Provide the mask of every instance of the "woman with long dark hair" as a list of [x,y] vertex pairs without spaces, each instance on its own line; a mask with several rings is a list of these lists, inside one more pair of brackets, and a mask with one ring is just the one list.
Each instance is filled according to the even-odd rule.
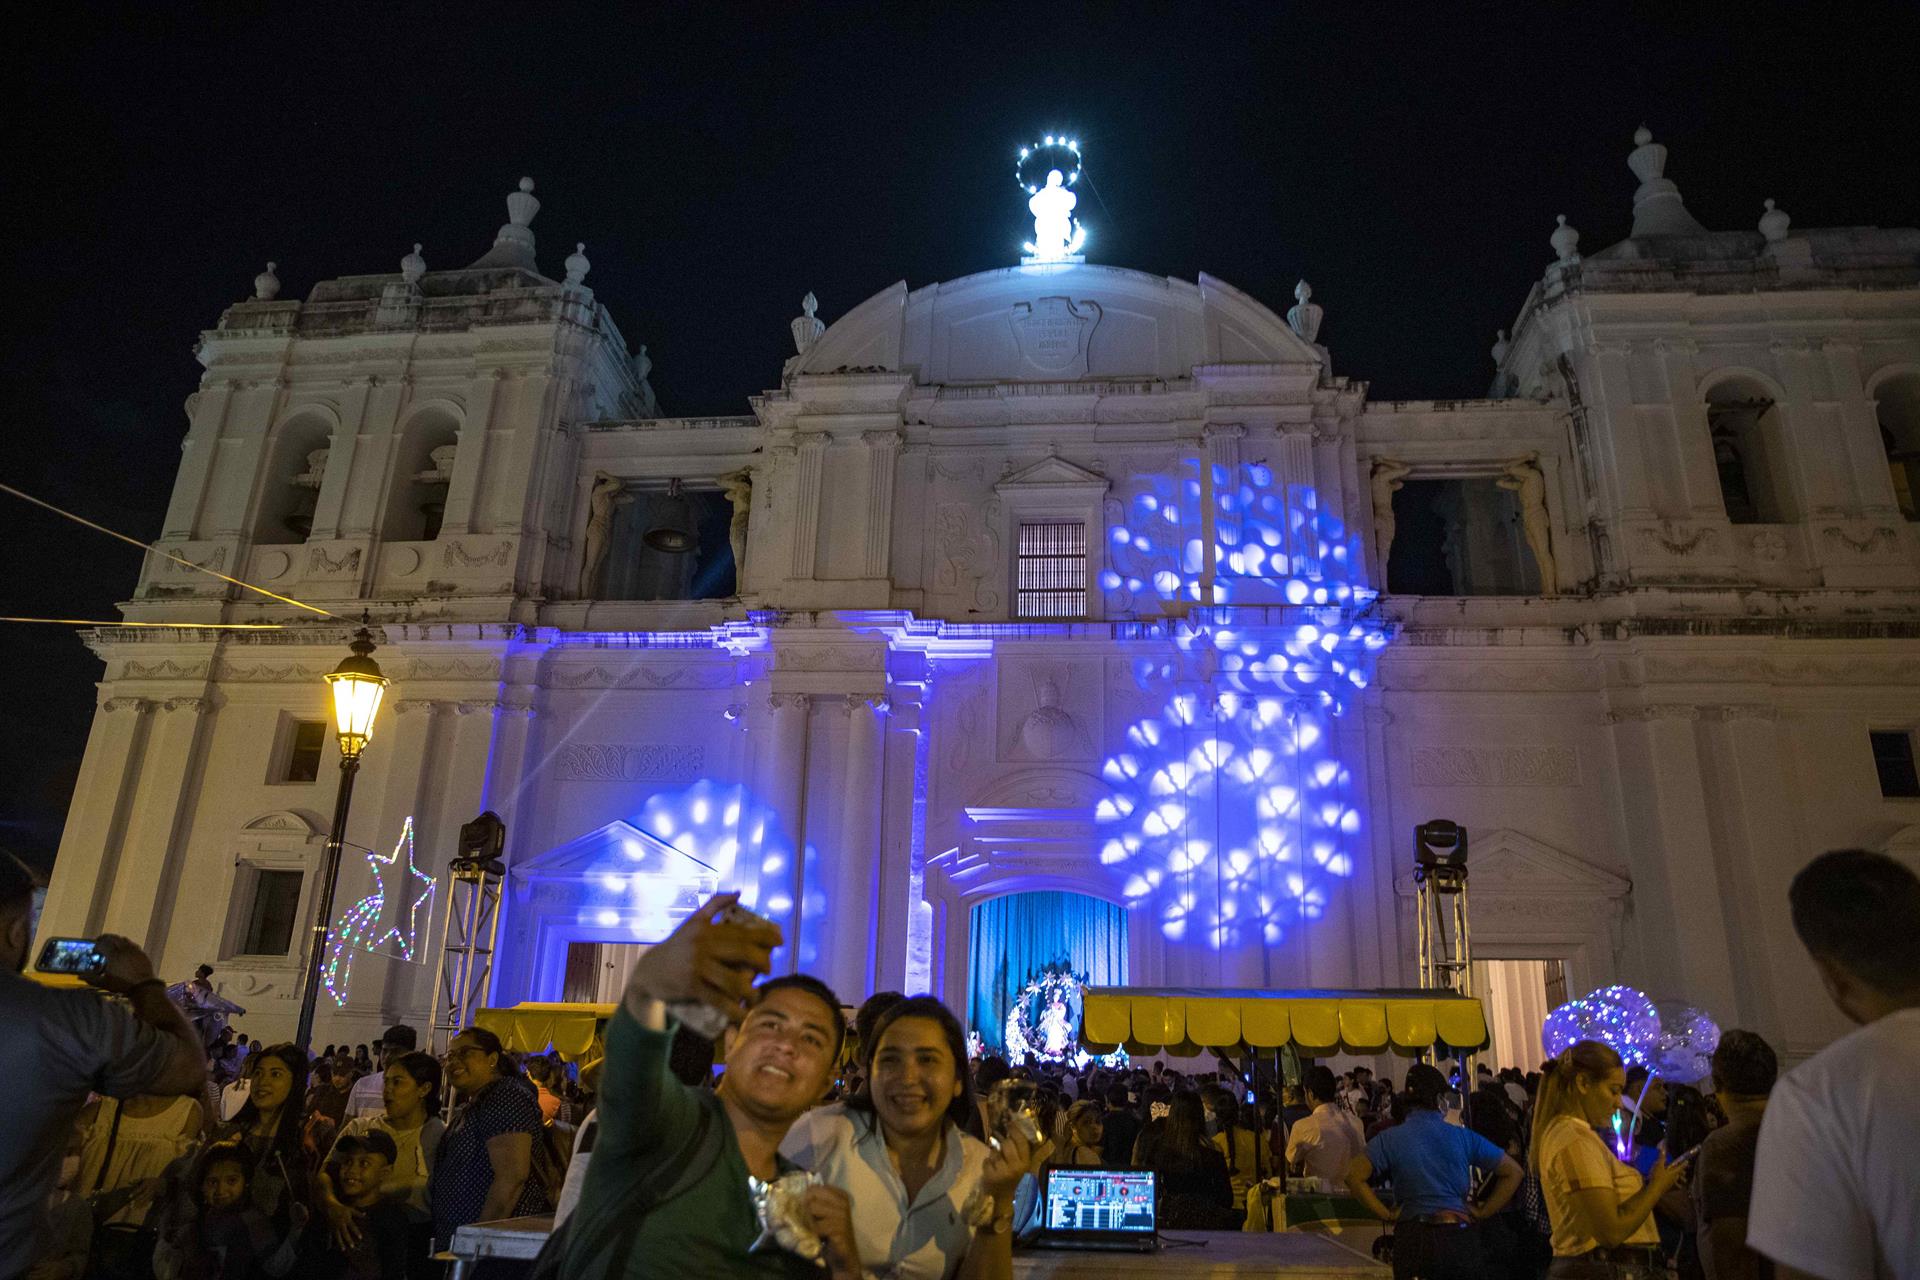
[[1210,1142],[1206,1133],[1204,1107],[1198,1094],[1183,1089],[1171,1095],[1167,1114],[1149,1143],[1143,1134],[1140,1166],[1156,1172],[1162,1226],[1172,1228],[1225,1230],[1241,1225],[1233,1210],[1233,1193],[1225,1158]]
[[1014,1190],[1027,1165],[1028,1146],[1018,1135],[1000,1135],[998,1150],[964,1133],[977,1113],[963,1030],[954,1015],[936,998],[921,996],[903,1000],[879,1018],[869,1043],[862,1045],[867,1089],[843,1102],[815,1109],[796,1122],[781,1145],[781,1153],[847,1194],[859,1208],[854,1224],[862,1267],[895,1280],[1004,1280],[1011,1275],[1011,1224]]
[[251,1068],[252,1090],[232,1120],[217,1126],[210,1143],[240,1142],[255,1161],[249,1189],[254,1204],[281,1228],[287,1227],[292,1205],[306,1200],[310,1163],[302,1144],[304,1122],[303,1101],[306,1095],[309,1071],[306,1053],[290,1042],[268,1046],[253,1057]]
[[550,1207],[540,1181],[532,1177],[533,1144],[541,1139],[542,1119],[533,1088],[493,1031],[471,1026],[454,1037],[445,1056],[447,1081],[462,1099],[440,1141],[438,1155],[429,1175],[428,1194],[436,1243],[444,1249],[458,1226],[541,1212]]

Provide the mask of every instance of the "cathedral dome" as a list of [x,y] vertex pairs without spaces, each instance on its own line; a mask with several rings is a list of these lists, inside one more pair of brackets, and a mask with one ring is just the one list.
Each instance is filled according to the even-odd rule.
[[827,328],[793,365],[796,374],[886,370],[912,374],[922,385],[1107,379],[1170,379],[1190,376],[1195,366],[1218,364],[1324,364],[1324,353],[1302,339],[1272,310],[1225,282],[1204,274],[1192,282],[1109,266],[1069,263],[1004,268],[912,290],[902,281],[872,296]]

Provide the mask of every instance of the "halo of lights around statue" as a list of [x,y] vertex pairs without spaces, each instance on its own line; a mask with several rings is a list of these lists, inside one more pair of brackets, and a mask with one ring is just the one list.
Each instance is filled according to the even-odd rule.
[[1086,228],[1072,214],[1079,201],[1072,189],[1084,169],[1078,141],[1063,134],[1047,134],[1041,141],[1018,147],[1015,172],[1016,181],[1029,198],[1027,204],[1034,221],[1034,239],[1024,244],[1027,265],[1077,260],[1087,238]]
[[[1079,1022],[1084,1008],[1085,981],[1068,970],[1049,968],[1024,986],[1014,998],[1003,1027],[1006,1059],[1013,1067],[1029,1062],[1066,1065],[1079,1071],[1091,1063],[1110,1067],[1124,1065],[1128,1057],[1122,1049],[1097,1057],[1086,1052],[1078,1043]],[[1032,1012],[1037,1005],[1042,1011],[1037,1020]]]
[[[431,922],[430,902],[437,886],[436,878],[421,871],[416,865],[413,819],[409,815],[391,854],[383,856],[370,849],[364,853],[374,877],[374,889],[341,914],[327,937],[328,954],[322,972],[322,984],[337,1006],[346,1006],[354,954],[358,951],[390,955],[381,948],[390,941],[397,946],[396,957],[413,963],[424,942],[420,935],[423,908],[429,929]],[[425,886],[414,896],[404,899],[406,915],[383,928],[388,896],[386,872],[399,866],[403,849],[405,854],[404,876]]]

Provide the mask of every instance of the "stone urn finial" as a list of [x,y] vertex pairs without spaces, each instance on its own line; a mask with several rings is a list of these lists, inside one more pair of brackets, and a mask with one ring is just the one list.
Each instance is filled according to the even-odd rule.
[[1577,249],[1580,238],[1578,230],[1568,224],[1566,215],[1562,214],[1556,217],[1557,228],[1550,237],[1550,243],[1555,252],[1557,260],[1563,264],[1569,264],[1579,261]]
[[575,251],[565,259],[565,280],[567,284],[577,286],[582,285],[591,265],[584,253],[584,242],[577,242]]
[[1758,227],[1768,243],[1778,243],[1786,239],[1791,221],[1790,217],[1785,211],[1777,209],[1774,200],[1770,198],[1764,201],[1764,212],[1759,221]]
[[268,262],[264,271],[254,277],[254,295],[256,301],[273,301],[277,296],[282,285],[276,273],[278,263]]
[[415,242],[412,251],[401,259],[401,272],[404,282],[410,285],[416,285],[427,271],[427,264],[421,253],[422,243]]

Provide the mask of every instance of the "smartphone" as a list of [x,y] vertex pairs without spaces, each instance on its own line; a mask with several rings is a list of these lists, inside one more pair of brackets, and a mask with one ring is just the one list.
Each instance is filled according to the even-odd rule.
[[1669,1159],[1667,1163],[1670,1167],[1678,1165],[1690,1160],[1696,1156],[1704,1144],[1697,1144],[1676,1156]]
[[75,976],[84,978],[96,976],[104,970],[105,958],[92,939],[54,937],[47,940],[35,965],[36,971]]

